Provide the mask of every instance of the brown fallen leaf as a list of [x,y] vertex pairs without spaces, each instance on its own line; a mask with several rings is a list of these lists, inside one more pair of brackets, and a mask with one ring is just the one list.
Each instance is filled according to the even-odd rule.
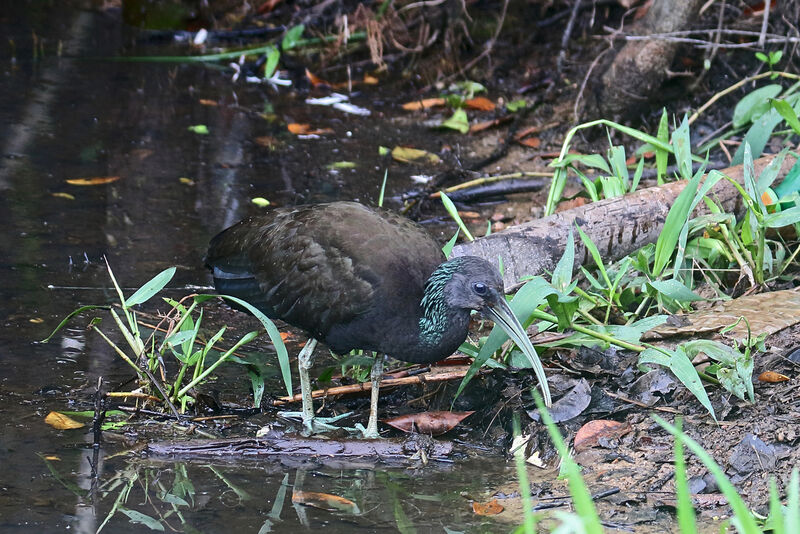
[[274,149],[278,147],[281,143],[275,137],[271,136],[259,136],[254,138],[254,142],[258,145],[265,148]]
[[415,111],[439,106],[443,106],[446,104],[446,100],[443,98],[429,98],[425,99],[417,100],[405,103],[402,106],[403,109],[409,111]]
[[82,428],[86,425],[58,412],[52,411],[45,417],[45,423],[59,430]]
[[769,383],[775,383],[787,381],[789,380],[789,377],[780,373],[773,371],[765,371],[758,376],[758,380],[762,382]]
[[90,186],[101,185],[111,183],[116,181],[120,179],[120,176],[109,176],[107,177],[95,177],[87,178],[67,179],[66,181],[68,184],[80,186]]
[[307,68],[305,71],[306,76],[313,87],[323,86],[332,87],[331,83],[325,80],[320,78],[313,73]]
[[457,425],[465,418],[474,413],[474,411],[462,412],[436,411],[426,412],[413,414],[409,414],[389,419],[382,421],[386,424],[404,432],[410,432],[415,431],[422,434],[428,434],[434,436],[446,433]]
[[532,148],[539,148],[541,144],[541,139],[538,137],[530,137],[519,140],[518,142],[523,145]]
[[491,111],[495,109],[496,105],[492,101],[485,97],[474,97],[476,98],[469,99],[465,101],[465,106],[471,109],[483,111]]
[[198,101],[201,105],[214,107],[218,106],[218,102],[214,100],[201,98]]
[[487,516],[496,515],[500,513],[504,510],[504,507],[499,503],[497,499],[492,499],[491,501],[484,503],[480,503],[473,501],[472,505],[473,511],[476,515]]
[[74,196],[68,193],[62,192],[55,192],[51,195],[58,198],[62,198],[70,200],[75,200]]
[[476,123],[470,125],[470,133],[476,133],[487,129],[493,127],[498,126],[509,121],[513,118],[510,114],[493,120],[480,122]]
[[363,79],[363,83],[367,85],[376,85],[379,83],[379,79],[376,77],[365,73]]
[[360,514],[357,504],[350,500],[336,495],[318,492],[310,492],[294,490],[292,494],[292,503],[301,504],[331,511],[340,511],[352,514]]
[[577,453],[590,448],[598,444],[600,438],[617,438],[626,434],[632,430],[629,423],[610,420],[593,420],[583,425],[576,433],[574,441],[574,447]]

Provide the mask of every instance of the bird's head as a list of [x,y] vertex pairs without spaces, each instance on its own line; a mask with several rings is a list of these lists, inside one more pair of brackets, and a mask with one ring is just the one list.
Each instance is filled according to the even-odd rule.
[[[546,405],[550,407],[551,401],[545,373],[537,354],[524,329],[505,299],[503,280],[498,270],[484,259],[471,256],[462,256],[450,260],[439,266],[428,281],[423,306],[429,301],[438,300],[440,305],[452,309],[475,310],[494,321],[523,352],[538,376]],[[438,299],[433,296],[439,292]]]

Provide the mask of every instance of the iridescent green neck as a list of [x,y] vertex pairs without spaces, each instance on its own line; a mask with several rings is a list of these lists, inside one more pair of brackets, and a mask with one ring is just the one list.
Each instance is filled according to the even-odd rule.
[[445,288],[447,284],[461,267],[462,258],[455,258],[440,265],[427,280],[421,304],[423,315],[419,321],[419,340],[422,345],[432,346],[439,344],[449,327],[455,311],[449,308],[445,296]]

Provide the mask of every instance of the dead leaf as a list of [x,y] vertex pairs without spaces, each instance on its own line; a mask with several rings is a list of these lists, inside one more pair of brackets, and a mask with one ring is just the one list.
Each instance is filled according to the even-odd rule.
[[294,490],[292,494],[292,503],[301,504],[331,511],[340,511],[356,515],[360,513],[357,504],[350,500],[339,496],[325,493]]
[[214,100],[208,99],[199,99],[199,101],[198,101],[201,105],[214,107],[218,106],[218,102]]
[[365,73],[363,79],[363,83],[367,85],[376,85],[379,83],[379,79],[376,77]]
[[789,380],[789,377],[780,373],[773,371],[765,371],[758,376],[758,380],[762,382],[769,383],[777,383],[787,381]]
[[320,78],[314,74],[307,68],[305,71],[306,76],[313,87],[317,87],[321,85],[323,86],[332,87],[331,83],[325,80]]
[[485,111],[491,111],[495,109],[496,105],[492,101],[485,97],[474,97],[476,98],[469,99],[465,101],[466,107],[476,110]]
[[120,179],[120,176],[109,176],[107,177],[99,177],[85,178],[69,179],[65,181],[69,184],[80,186],[90,186],[101,185],[111,183],[116,181]]
[[513,118],[510,114],[490,121],[486,121],[475,123],[470,125],[470,133],[476,133],[487,129],[493,127],[498,126],[509,121]]
[[393,159],[399,162],[407,163],[426,164],[438,164],[441,160],[437,155],[420,149],[397,146],[391,152]]
[[33,318],[29,319],[29,322],[35,324],[40,324],[44,323],[44,319],[43,319],[39,317],[35,317],[37,318]]
[[409,102],[402,105],[402,109],[409,111],[415,111],[439,106],[443,106],[446,104],[446,100],[443,98],[429,98],[425,99],[417,100]]
[[52,461],[61,461],[61,459],[59,456],[55,455],[48,455],[44,457],[45,460]]
[[530,137],[528,138],[522,139],[517,142],[523,145],[532,148],[539,148],[541,144],[541,139],[538,137]]
[[310,124],[302,123],[291,123],[287,125],[287,127],[290,133],[297,135],[318,135],[331,134],[335,132],[330,128],[312,129]]
[[600,438],[607,438],[609,439],[621,437],[631,431],[630,425],[626,422],[622,422],[610,420],[593,420],[585,424],[577,431],[574,441],[574,447],[577,453],[595,446],[599,443]]
[[45,418],[45,423],[59,430],[82,428],[86,425],[58,412],[52,411]]
[[56,192],[51,195],[58,198],[62,198],[70,200],[75,200],[74,196],[68,193],[62,192]]
[[499,503],[497,499],[493,499],[486,503],[479,503],[474,500],[472,504],[473,512],[478,515],[485,516],[490,516],[500,514],[505,508]]
[[422,434],[428,434],[434,436],[446,433],[457,425],[465,418],[474,413],[474,411],[462,412],[436,411],[404,415],[382,421],[386,424],[404,432],[410,432],[415,431]]

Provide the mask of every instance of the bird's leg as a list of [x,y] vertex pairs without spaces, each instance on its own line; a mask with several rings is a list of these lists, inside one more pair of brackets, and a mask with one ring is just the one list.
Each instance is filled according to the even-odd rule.
[[313,432],[314,415],[312,394],[309,370],[312,364],[312,358],[313,352],[317,344],[317,340],[311,337],[298,355],[298,367],[301,387],[302,405],[302,420],[305,429]]
[[309,373],[312,363],[312,356],[317,343],[316,339],[310,338],[298,355],[298,368],[301,388],[302,406],[302,412],[281,412],[280,415],[287,417],[296,417],[301,416],[305,435],[316,433],[337,430],[339,428],[330,424],[350,415],[350,412],[329,418],[321,418],[315,417],[313,406],[311,383]]
[[376,354],[371,372],[371,392],[370,413],[367,428],[362,431],[364,438],[371,439],[375,439],[380,438],[377,427],[377,421],[379,390],[381,380],[383,373],[383,366],[384,354]]

